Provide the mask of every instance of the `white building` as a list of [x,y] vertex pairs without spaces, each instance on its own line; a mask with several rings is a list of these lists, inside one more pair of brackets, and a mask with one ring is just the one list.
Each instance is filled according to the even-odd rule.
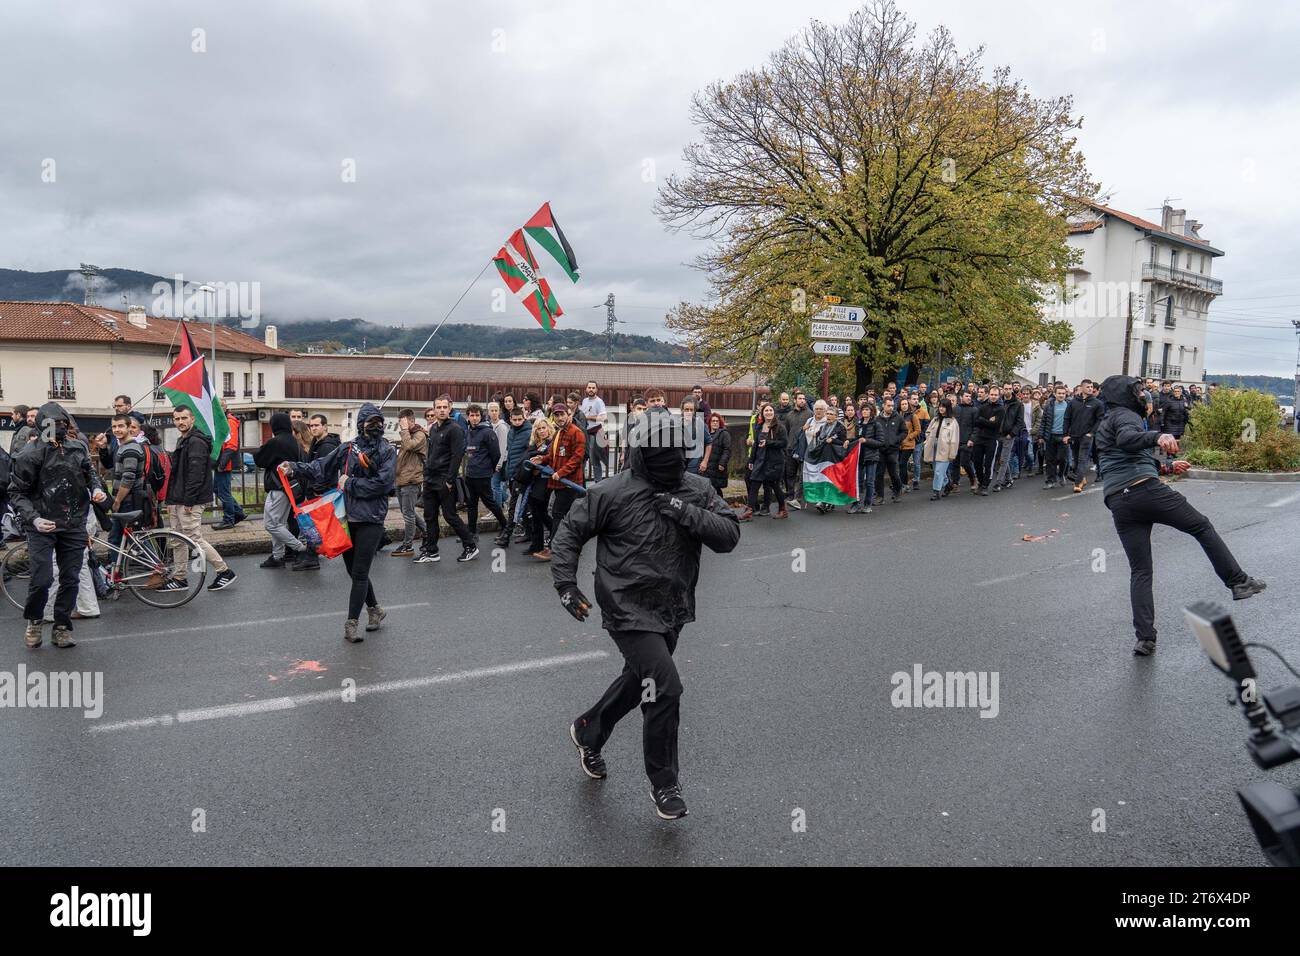
[[[115,395],[126,394],[137,402],[136,408],[164,429],[170,425],[171,402],[154,390],[176,356],[179,346],[179,321],[148,316],[143,308],[134,307],[127,313],[106,308],[69,303],[0,301],[0,409],[7,411],[19,403],[37,407],[49,400],[59,401],[88,433],[107,429]],[[267,326],[264,340],[223,325],[216,325],[216,375],[211,367],[212,325],[197,320],[187,323],[196,348],[204,353],[210,375],[228,410],[243,421],[243,438],[254,447],[262,442],[257,422],[259,409],[284,401],[285,360],[294,354],[277,348],[275,326]],[[10,427],[5,414],[0,429]]]
[[1103,205],[1091,204],[1088,215],[1071,225],[1068,243],[1082,255],[1070,272],[1064,296],[1052,306],[1049,314],[1072,322],[1075,340],[1067,351],[1058,355],[1042,347],[1016,372],[1032,383],[1060,380],[1072,385],[1086,377],[1097,382],[1112,374],[1128,374],[1191,384],[1203,381],[1209,306],[1222,291],[1222,281],[1212,277],[1213,260],[1225,254],[1199,235],[1201,223],[1186,218],[1185,210],[1164,206],[1160,225]]

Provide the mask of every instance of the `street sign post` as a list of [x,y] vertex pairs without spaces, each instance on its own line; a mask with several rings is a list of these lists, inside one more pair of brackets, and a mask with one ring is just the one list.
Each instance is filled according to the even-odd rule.
[[865,337],[866,332],[862,325],[837,322],[814,321],[810,323],[811,337],[815,339],[831,339],[836,340],[859,341]]
[[823,309],[812,317],[814,321],[833,321],[859,323],[863,321],[866,317],[865,309],[857,306],[834,305]]
[[830,355],[848,355],[852,354],[852,345],[847,342],[824,342],[820,341],[813,343],[813,350],[815,354]]

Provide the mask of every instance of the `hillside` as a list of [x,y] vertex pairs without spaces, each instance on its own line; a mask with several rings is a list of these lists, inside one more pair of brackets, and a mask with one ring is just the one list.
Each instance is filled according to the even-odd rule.
[[1206,374],[1206,382],[1217,382],[1221,386],[1252,389],[1275,395],[1285,400],[1293,399],[1295,392],[1295,383],[1293,379],[1282,377],[1258,375]]

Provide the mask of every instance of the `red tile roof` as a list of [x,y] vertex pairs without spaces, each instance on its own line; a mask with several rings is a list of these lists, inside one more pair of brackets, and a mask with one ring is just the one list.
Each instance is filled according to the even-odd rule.
[[[1162,226],[1151,221],[1121,211],[1099,203],[1085,202],[1089,208],[1117,218],[1141,230],[1157,233],[1161,236],[1181,242],[1204,248],[1208,251],[1220,255],[1224,254],[1207,240],[1168,231]],[[1072,225],[1070,232],[1076,231]]]
[[[61,302],[0,301],[0,341],[42,341],[96,342],[155,345],[167,348],[178,336],[178,320],[148,316],[146,329],[131,324],[126,313],[112,309]],[[260,339],[223,325],[216,325],[216,345],[219,352],[289,358],[296,353],[269,347]],[[212,347],[212,325],[199,320],[186,323],[196,347],[205,352]]]

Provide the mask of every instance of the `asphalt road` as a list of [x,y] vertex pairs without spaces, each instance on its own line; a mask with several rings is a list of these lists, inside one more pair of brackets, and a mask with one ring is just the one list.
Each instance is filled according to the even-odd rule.
[[[77,627],[78,649],[25,651],[18,612],[4,607],[0,668],[103,671],[105,710],[97,720],[69,710],[0,710],[0,864],[901,864],[1090,865],[1263,864],[1233,789],[1266,776],[1246,756],[1244,720],[1225,704],[1229,684],[1207,662],[1181,620],[1184,603],[1229,598],[1193,540],[1163,528],[1155,532],[1160,650],[1153,659],[1133,659],[1126,563],[1099,493],[1063,497],[1026,482],[1004,495],[929,503],[923,490],[867,516],[792,514],[790,521],[747,523],[735,554],[704,557],[697,623],[684,633],[677,654],[685,685],[680,751],[689,818],[669,824],[654,817],[640,758],[640,716],[632,713],[607,745],[608,781],[582,776],[566,728],[621,667],[614,645],[594,621],[580,626],[559,609],[547,568],[511,551],[499,572],[486,551],[475,563],[425,565],[379,556],[377,592],[391,613],[383,631],[352,647],[340,640],[347,584],[340,560],[316,574],[258,571],[256,558],[234,558],[239,584],[176,611],[154,611],[126,597]],[[1178,488],[1213,519],[1247,570],[1270,581],[1268,592],[1232,607],[1244,638],[1270,642],[1300,661],[1296,560],[1300,507],[1294,486],[1183,481]],[[975,708],[894,708],[891,674],[923,669],[998,673],[998,715],[983,719]],[[1257,655],[1265,687],[1286,683],[1276,661]],[[1300,782],[1300,764],[1270,774],[1293,787]],[[794,548],[805,547],[806,569],[795,571]],[[1105,571],[1093,571],[1097,548],[1107,552]],[[355,702],[341,699],[349,680],[360,690]]]

